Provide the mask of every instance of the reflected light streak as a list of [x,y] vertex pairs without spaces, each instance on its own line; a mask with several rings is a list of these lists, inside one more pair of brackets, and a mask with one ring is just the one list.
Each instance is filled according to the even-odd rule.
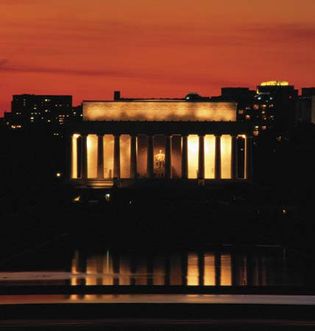
[[215,257],[214,253],[205,253],[204,258],[204,285],[207,286],[215,286]]
[[71,271],[71,282],[70,280],[71,285],[79,285],[79,278],[78,280],[77,276],[79,273],[79,258],[78,251],[76,251],[72,260]]
[[232,284],[232,266],[231,255],[229,254],[225,254],[221,255],[221,260],[220,281],[221,279],[220,284],[222,286],[231,286]]
[[157,256],[159,257],[155,257],[153,265],[153,285],[164,285],[165,283],[165,260],[161,257]]
[[90,257],[87,259],[86,270],[86,285],[96,285],[96,276],[97,272],[96,263],[96,257]]
[[188,257],[187,266],[187,285],[190,286],[198,286],[199,284],[199,274],[198,259],[198,255],[195,253],[189,253],[187,259]]

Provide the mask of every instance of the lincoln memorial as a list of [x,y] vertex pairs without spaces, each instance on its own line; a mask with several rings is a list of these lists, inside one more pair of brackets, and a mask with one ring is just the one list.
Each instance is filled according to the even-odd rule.
[[246,181],[251,179],[252,171],[252,141],[248,127],[243,123],[236,121],[236,110],[237,104],[226,102],[194,101],[183,99],[121,99],[113,101],[83,101],[83,122],[73,128],[71,134],[71,181],[76,185],[82,187],[97,187],[128,186],[141,181],[147,182],[161,180],[172,182],[184,181],[197,184],[210,185],[214,182],[235,181]]

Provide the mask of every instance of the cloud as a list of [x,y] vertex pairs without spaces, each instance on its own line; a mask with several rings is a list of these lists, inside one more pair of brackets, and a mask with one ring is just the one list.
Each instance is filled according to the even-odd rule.
[[261,24],[243,27],[242,30],[248,35],[256,36],[258,38],[264,38],[264,41],[275,42],[284,42],[282,43],[291,42],[298,42],[313,43],[315,39],[315,25],[308,24],[294,23],[288,24],[281,24],[267,25]]
[[3,67],[8,63],[8,59],[4,58],[0,58],[0,71],[2,68]]
[[33,73],[56,74],[66,74],[70,75],[89,76],[107,76],[105,75],[114,76],[124,76],[126,75],[129,76],[133,74],[129,73],[124,72],[126,71],[104,70],[100,70],[80,69],[64,68],[42,67],[38,66],[8,65],[8,60],[5,59],[1,60],[0,58],[0,72],[10,72],[15,73],[13,72],[26,73]]
[[180,86],[207,86],[211,85],[226,86],[247,86],[247,83],[231,81],[217,77],[206,75],[207,74],[201,75],[197,73],[187,72],[175,72],[172,74],[167,74],[163,71],[155,72],[151,70],[149,72],[144,70],[133,70],[122,68],[118,70],[112,69],[87,69],[61,68],[19,65],[9,65],[9,61],[6,59],[0,59],[0,72],[17,73],[29,73],[46,74],[59,75],[101,77],[118,79],[139,80],[163,83],[171,83]]

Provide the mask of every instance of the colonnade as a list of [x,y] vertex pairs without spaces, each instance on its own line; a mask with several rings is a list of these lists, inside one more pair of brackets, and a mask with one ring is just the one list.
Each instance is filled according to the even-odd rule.
[[149,178],[162,177],[169,179],[173,178],[192,179],[251,179],[251,147],[252,143],[251,138],[243,134],[239,135],[222,134],[188,135],[163,135],[89,134],[73,134],[71,139],[72,147],[72,156],[71,175],[72,179],[96,179],[100,180],[116,178],[127,179],[135,179],[141,177]]

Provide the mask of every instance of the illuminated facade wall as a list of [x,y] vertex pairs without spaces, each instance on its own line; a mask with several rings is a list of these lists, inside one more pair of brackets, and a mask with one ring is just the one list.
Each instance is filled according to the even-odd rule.
[[113,178],[114,160],[114,136],[112,135],[104,135],[103,140],[104,169],[104,177],[105,179],[109,179]]
[[198,135],[189,135],[188,138],[188,178],[190,179],[194,179],[198,178],[198,167],[199,139]]
[[215,136],[213,135],[206,135],[205,138],[204,146],[205,150],[205,179],[215,179]]
[[198,102],[176,101],[161,101],[122,101],[118,102],[98,101],[87,101],[83,103],[83,119],[87,121],[236,121],[236,112],[237,104],[229,102]]
[[130,154],[131,142],[130,135],[121,135],[120,138],[120,177],[126,179],[130,178]]
[[97,135],[91,134],[87,136],[87,177],[90,179],[97,178],[97,172],[98,156],[97,152],[98,140]]
[[222,135],[221,138],[221,178],[224,179],[231,179],[232,177],[232,165],[231,161],[232,145],[232,140],[230,135]]

